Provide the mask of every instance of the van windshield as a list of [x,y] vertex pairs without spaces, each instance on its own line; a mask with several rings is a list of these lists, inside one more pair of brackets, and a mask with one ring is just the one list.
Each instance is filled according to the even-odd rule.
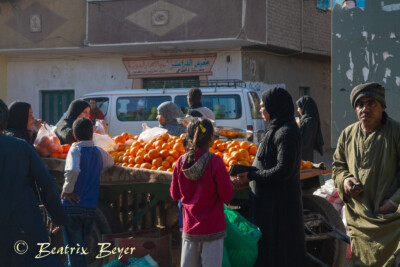
[[121,97],[117,99],[117,118],[121,121],[155,121],[157,116],[157,108],[161,103],[172,100],[170,96],[145,97]]
[[[239,95],[202,95],[202,104],[206,107],[213,111],[214,115],[215,115],[215,119],[239,119],[242,115],[242,109]],[[183,95],[175,97],[174,101],[182,110],[185,115],[188,113],[188,109],[187,96]]]
[[104,116],[108,115],[107,114],[109,102],[109,99],[105,97],[94,97],[92,98],[85,98],[84,101],[87,101],[85,102],[90,103],[90,100],[96,100],[97,104],[97,107],[100,109]]
[[248,98],[250,106],[251,113],[252,119],[262,119],[260,112],[260,102],[258,94],[255,92],[249,92],[248,94]]

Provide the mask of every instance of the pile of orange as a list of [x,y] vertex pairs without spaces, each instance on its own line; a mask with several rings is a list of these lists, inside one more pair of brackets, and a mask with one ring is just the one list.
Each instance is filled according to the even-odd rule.
[[[185,153],[182,139],[184,135],[178,137],[170,135],[166,133],[156,139],[153,140],[146,143],[138,139],[139,136],[133,136],[124,132],[123,134],[113,137],[114,141],[119,145],[117,150],[109,153],[114,158],[115,165],[128,167],[149,169],[172,172],[174,166],[178,158]],[[126,145],[128,140],[132,140],[131,145]]]
[[312,167],[312,162],[308,161],[301,160],[300,170],[309,169],[313,168]]
[[220,156],[223,160],[225,164],[227,171],[229,171],[230,167],[235,164],[245,165],[249,166],[253,163],[255,155],[256,155],[257,147],[255,144],[244,141],[239,141],[237,140],[224,142],[220,140],[215,140],[212,146],[209,151],[215,154]]

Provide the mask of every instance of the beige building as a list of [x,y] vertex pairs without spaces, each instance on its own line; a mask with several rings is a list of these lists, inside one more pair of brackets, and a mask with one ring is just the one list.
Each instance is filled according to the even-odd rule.
[[284,86],[292,95],[294,101],[304,94],[308,94],[315,98],[319,107],[326,150],[330,148],[330,11],[322,11],[316,8],[317,1],[294,0],[282,1],[257,0],[251,1],[210,0],[200,1],[162,0],[139,1],[45,0],[36,1],[28,0],[20,1],[0,2],[0,97],[8,103],[17,99],[31,102],[35,115],[54,123],[65,110],[71,100],[89,92],[120,89],[151,88],[161,85],[176,86],[176,79],[183,85],[187,81],[204,81],[218,79],[238,79],[246,82],[246,86],[256,88],[261,92],[275,85]]

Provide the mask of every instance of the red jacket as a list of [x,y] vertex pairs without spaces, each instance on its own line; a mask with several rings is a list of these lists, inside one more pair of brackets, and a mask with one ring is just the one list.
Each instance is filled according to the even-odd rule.
[[[206,235],[220,232],[225,230],[226,226],[224,212],[224,202],[228,202],[232,199],[233,191],[231,180],[226,170],[224,162],[218,155],[212,154],[200,179],[196,180],[190,180],[183,174],[182,170],[187,168],[187,163],[183,164],[182,159],[183,156],[179,158],[174,168],[170,190],[171,197],[177,202],[181,198],[183,217],[183,232],[192,235]],[[199,150],[194,158],[195,162],[207,151],[203,150]]]

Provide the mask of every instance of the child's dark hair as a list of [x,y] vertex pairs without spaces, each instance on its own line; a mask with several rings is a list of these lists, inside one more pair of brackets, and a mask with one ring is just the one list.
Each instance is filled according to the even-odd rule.
[[93,124],[91,120],[87,118],[83,117],[76,119],[73,124],[73,132],[75,136],[78,141],[82,141],[91,140],[93,136]]
[[187,136],[188,144],[187,142],[188,150],[188,159],[187,163],[189,167],[194,163],[194,157],[198,149],[207,149],[212,138],[214,134],[214,129],[212,124],[210,120],[206,119],[196,118],[188,125],[187,130]]

